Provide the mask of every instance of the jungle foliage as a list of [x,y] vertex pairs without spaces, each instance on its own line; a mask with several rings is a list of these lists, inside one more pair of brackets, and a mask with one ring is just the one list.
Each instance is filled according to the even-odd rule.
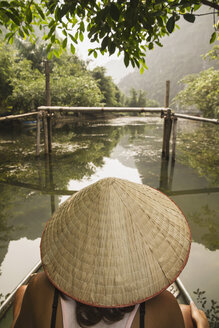
[[154,100],[147,97],[147,95],[146,91],[140,90],[136,90],[133,88],[131,89],[130,90],[128,98],[127,96],[126,105],[129,107],[157,107],[159,106],[158,102]]
[[[219,118],[219,69],[211,68],[204,70],[197,74],[191,74],[184,77],[180,82],[184,85],[184,89],[178,93],[174,100],[174,102],[179,104],[182,108],[191,108],[191,106],[195,107],[201,112],[204,117]],[[213,60],[218,62],[217,66],[219,67],[219,46],[214,46],[212,50],[207,53],[203,58]]]
[[[35,44],[25,43],[17,39],[14,45],[7,44],[3,41],[0,41],[0,72],[0,110],[2,115],[14,112],[12,114],[27,112],[31,110],[36,110],[38,106],[45,105],[45,72],[46,48],[39,41]],[[54,56],[49,62],[50,70],[50,81],[51,105],[58,106],[107,106],[118,107],[123,106],[131,100],[125,97],[113,81],[111,77],[106,75],[106,71],[104,67],[97,67],[92,70],[89,70],[86,63],[70,53],[64,52],[58,57]],[[147,98],[146,94],[140,92],[139,97],[140,105],[134,102],[128,106],[148,106],[149,102],[155,105],[157,103]]]
[[[91,42],[94,42],[94,47],[88,51],[96,57],[99,52],[102,53],[108,52],[110,55],[118,51],[118,54],[122,53],[124,57],[124,62],[127,67],[130,63],[134,66],[141,67],[141,72],[146,68],[145,59],[145,54],[147,50],[153,49],[155,45],[162,46],[161,41],[163,37],[173,32],[177,22],[183,17],[187,22],[194,23],[196,18],[196,12],[201,6],[216,12],[214,17],[218,16],[219,6],[217,1],[199,0],[188,1],[186,0],[171,0],[167,1],[155,0],[146,1],[144,0],[132,0],[128,1],[120,0],[113,1],[105,0],[98,1],[92,0],[81,1],[57,0],[42,0],[38,1],[30,0],[22,1],[17,0],[9,1],[0,1],[0,26],[7,28],[8,32],[5,39],[12,43],[16,34],[25,40],[29,36],[31,40],[35,40],[35,34],[34,25],[38,26],[41,31],[46,27],[47,29],[44,35],[43,39],[48,42],[47,50],[51,59],[52,54],[57,54],[56,50],[51,47],[54,45],[59,46],[59,53],[69,45],[73,54],[78,40],[83,41],[85,32],[86,31]],[[218,24],[215,19],[215,31],[211,34],[210,42],[214,42],[217,36]],[[57,29],[61,30],[64,38],[60,40],[57,35]]]
[[[19,113],[35,110],[39,106],[45,104],[45,73],[44,75],[45,47],[40,44],[32,45],[28,43],[25,44],[19,41],[16,42],[16,47],[7,44],[1,40],[0,45],[0,62],[0,108],[2,115],[10,112]],[[96,69],[92,72],[87,68],[86,64],[75,55],[69,54],[67,52],[62,54],[59,58],[54,57],[49,61],[50,67],[50,82],[52,105],[71,106],[121,106],[121,101],[122,97],[121,93],[112,80],[112,78],[105,75],[104,69],[100,68]],[[101,76],[96,75],[98,69],[101,73]]]

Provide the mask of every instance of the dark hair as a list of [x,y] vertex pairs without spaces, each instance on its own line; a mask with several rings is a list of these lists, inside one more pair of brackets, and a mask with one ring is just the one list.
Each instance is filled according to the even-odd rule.
[[90,306],[80,303],[76,301],[76,318],[79,325],[83,328],[95,325],[101,321],[102,319],[105,323],[110,324],[112,324],[117,321],[122,320],[125,314],[130,312],[134,309],[134,305],[132,306],[120,308],[103,308]]

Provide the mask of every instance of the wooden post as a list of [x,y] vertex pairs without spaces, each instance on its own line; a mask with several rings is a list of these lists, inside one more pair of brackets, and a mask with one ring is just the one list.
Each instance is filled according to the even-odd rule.
[[170,140],[172,125],[171,114],[171,110],[169,109],[167,109],[167,113],[164,117],[164,121],[163,136],[163,143],[162,154],[162,158],[169,159],[169,148]]
[[167,113],[168,114],[164,115],[163,135],[162,158],[169,159],[169,146],[171,131],[172,125],[171,114],[171,110],[167,107],[169,107],[169,101],[170,85],[170,81],[166,81],[166,85],[165,102],[165,108],[167,108]]
[[174,173],[175,161],[171,161],[170,175],[169,177],[168,188],[170,192],[172,190],[172,186]]
[[175,160],[175,156],[176,144],[177,128],[177,118],[174,116],[173,115],[172,122],[173,127],[172,140],[172,162],[176,161]]
[[46,106],[51,106],[51,102],[50,89],[50,75],[49,64],[48,60],[46,60],[44,61],[45,65],[45,90],[46,102]]
[[48,154],[49,153],[48,140],[48,127],[47,116],[47,112],[45,111],[43,111],[43,120],[44,136],[44,148],[45,154]]
[[48,150],[50,154],[52,151],[52,124],[51,117],[51,113],[47,113],[47,117],[48,133]]
[[40,111],[37,115],[37,124],[36,139],[36,156],[39,156],[40,152],[40,125],[41,113]]
[[167,190],[168,188],[168,163],[170,162],[164,159],[161,159],[161,163],[160,180],[160,184],[159,189],[163,191]]
[[169,159],[169,155],[170,139],[172,126],[171,111],[170,109],[167,110],[166,123],[166,147],[165,158],[168,159]]
[[169,106],[169,102],[170,88],[170,82],[168,79],[166,82],[166,86],[165,101],[165,108],[168,108]]

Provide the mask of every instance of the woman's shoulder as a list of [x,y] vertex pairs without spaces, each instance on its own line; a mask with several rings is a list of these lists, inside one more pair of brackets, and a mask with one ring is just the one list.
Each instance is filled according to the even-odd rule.
[[[182,314],[178,303],[175,297],[168,291],[165,291],[157,296],[145,302],[145,327],[156,328],[170,328],[168,327],[184,328],[184,323]],[[139,311],[133,323],[132,328],[139,328]]]
[[35,288],[36,286],[38,287],[42,285],[52,287],[52,285],[46,275],[43,271],[32,275],[32,277],[30,279],[28,286],[32,287],[30,288]]
[[[15,327],[25,327],[20,324],[25,323],[27,327],[32,327],[34,321],[34,327],[48,327],[51,319],[52,308],[54,292],[55,288],[50,282],[44,272],[40,272],[32,277],[27,287],[22,304],[21,311],[16,324]],[[59,314],[57,313],[59,319],[60,313],[60,303],[58,309]]]

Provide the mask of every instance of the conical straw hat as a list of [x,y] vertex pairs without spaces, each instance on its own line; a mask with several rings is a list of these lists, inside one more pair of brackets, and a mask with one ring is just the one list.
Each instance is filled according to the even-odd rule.
[[41,246],[41,256],[44,269],[50,281],[60,290],[72,298],[88,305],[104,307],[120,307],[139,303],[158,294],[169,286],[178,276],[187,262],[191,241],[190,229],[184,216],[177,206],[165,195],[151,187],[115,178],[105,178],[79,191],[61,205],[47,224],[42,237]]

